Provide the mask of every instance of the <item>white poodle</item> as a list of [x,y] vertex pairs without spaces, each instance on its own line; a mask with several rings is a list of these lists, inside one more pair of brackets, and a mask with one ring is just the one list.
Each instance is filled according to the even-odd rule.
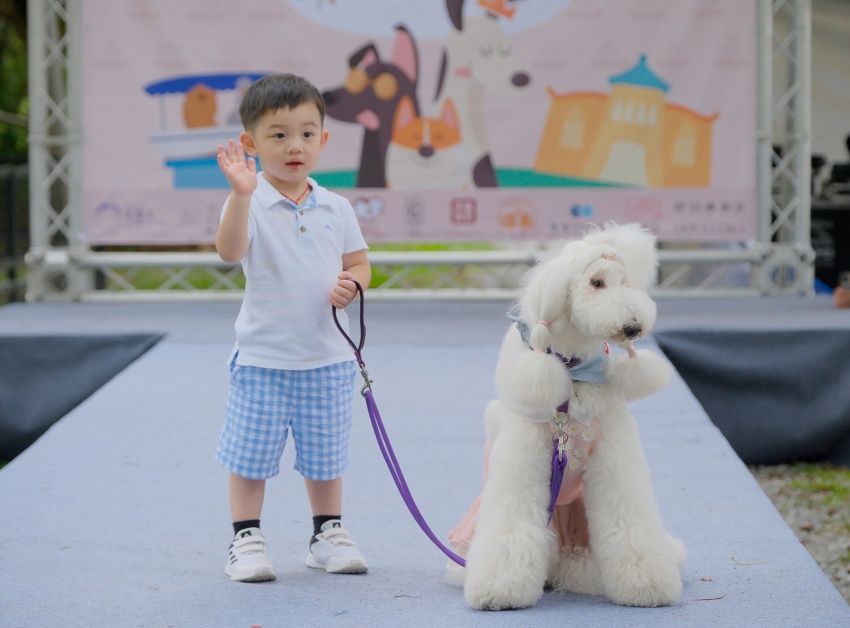
[[[468,560],[465,569],[449,562],[448,581],[464,588],[465,599],[472,608],[493,610],[533,606],[548,586],[560,591],[603,595],[620,605],[651,607],[677,604],[682,590],[681,572],[685,558],[684,544],[666,533],[654,495],[635,420],[625,402],[652,395],[668,383],[672,372],[664,359],[651,351],[634,349],[631,341],[647,333],[655,322],[656,306],[647,293],[655,278],[657,265],[654,237],[638,225],[609,223],[588,233],[583,239],[567,243],[558,256],[531,269],[516,317],[504,340],[496,370],[497,397],[486,409],[487,436],[484,489],[461,523],[448,534],[453,545]],[[621,346],[628,354],[611,356],[608,343]],[[553,468],[566,465],[561,485]]]

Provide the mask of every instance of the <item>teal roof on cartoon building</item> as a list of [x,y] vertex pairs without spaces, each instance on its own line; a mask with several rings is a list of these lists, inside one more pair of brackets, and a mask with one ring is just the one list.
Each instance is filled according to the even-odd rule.
[[612,76],[608,80],[612,84],[621,83],[660,90],[664,92],[668,91],[669,85],[655,74],[648,66],[646,62],[646,55],[642,53],[637,64],[628,70],[618,75]]

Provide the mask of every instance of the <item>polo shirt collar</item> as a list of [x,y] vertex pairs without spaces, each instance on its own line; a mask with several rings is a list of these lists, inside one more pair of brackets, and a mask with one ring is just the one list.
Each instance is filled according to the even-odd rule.
[[[292,207],[283,196],[265,177],[261,172],[258,177],[258,183],[254,196],[262,209],[271,209],[276,206],[280,205],[288,208]],[[312,178],[308,177],[307,181],[312,188],[312,192],[303,206],[304,207],[315,207],[323,201],[322,197],[324,190]],[[311,203],[309,199],[315,197],[315,201]]]

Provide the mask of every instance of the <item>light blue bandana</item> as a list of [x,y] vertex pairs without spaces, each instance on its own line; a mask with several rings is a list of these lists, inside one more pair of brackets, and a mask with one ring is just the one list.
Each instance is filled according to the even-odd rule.
[[[572,380],[591,383],[608,383],[606,371],[609,357],[607,344],[603,343],[602,349],[596,354],[585,360],[562,355],[547,348],[547,353],[551,353],[560,359],[567,369]],[[530,346],[530,329],[527,323],[519,317],[508,316],[515,323],[523,341]]]

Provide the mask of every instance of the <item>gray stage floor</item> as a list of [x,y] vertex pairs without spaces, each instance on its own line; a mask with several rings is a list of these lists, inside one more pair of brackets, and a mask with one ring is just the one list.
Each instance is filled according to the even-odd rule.
[[[344,520],[371,565],[369,575],[335,577],[303,566],[311,524],[304,490],[287,451],[281,476],[269,482],[263,522],[279,577],[274,583],[234,584],[222,573],[230,534],[225,471],[212,458],[227,393],[227,360],[237,304],[199,303],[194,304],[22,304],[0,308],[0,333],[9,334],[156,332],[167,336],[54,426],[40,440],[0,472],[0,626],[175,626],[179,627],[378,626],[525,626],[550,624],[582,626],[850,626],[850,609],[781,519],[766,496],[678,377],[661,393],[634,406],[666,526],[690,548],[682,603],[672,608],[642,609],[616,607],[602,598],[546,593],[536,607],[520,611],[480,613],[467,609],[461,591],[443,582],[444,556],[417,527],[397,493],[374,440],[362,400],[357,399],[351,465],[346,477]],[[444,538],[479,490],[483,407],[493,395],[493,370],[506,322],[507,303],[368,303],[365,358],[374,382],[373,391],[409,485],[432,528]],[[660,302],[659,326],[849,327],[850,311],[835,311],[826,299],[729,302]]]

